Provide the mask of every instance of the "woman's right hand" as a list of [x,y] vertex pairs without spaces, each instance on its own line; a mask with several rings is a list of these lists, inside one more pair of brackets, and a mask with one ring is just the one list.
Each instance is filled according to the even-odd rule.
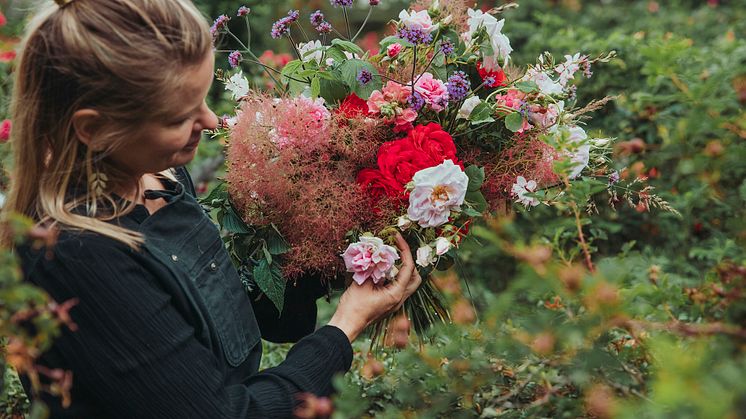
[[369,325],[380,318],[401,308],[405,300],[417,290],[422,280],[415,266],[409,246],[402,236],[398,232],[396,238],[402,262],[396,280],[382,286],[373,284],[372,281],[365,281],[362,286],[354,282],[342,295],[336,311],[328,325],[336,326],[343,331],[351,342]]

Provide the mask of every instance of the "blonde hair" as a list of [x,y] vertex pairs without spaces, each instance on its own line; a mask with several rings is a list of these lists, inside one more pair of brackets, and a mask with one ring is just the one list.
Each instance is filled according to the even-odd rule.
[[[108,160],[107,155],[118,148],[127,146],[127,141],[143,122],[173,117],[168,101],[178,87],[186,67],[198,66],[212,50],[212,40],[207,21],[189,0],[76,0],[62,7],[52,5],[37,15],[29,25],[16,71],[11,111],[14,125],[11,139],[14,161],[11,177],[11,185],[4,211],[28,216],[39,222],[64,229],[87,230],[119,240],[134,248],[144,241],[138,233],[108,222],[131,211],[136,203],[115,199],[110,190],[133,182]],[[93,134],[90,149],[78,139],[72,123],[72,116],[77,110],[86,108],[98,111],[102,121]],[[99,195],[89,189],[93,172],[104,174],[108,180],[103,194]],[[85,204],[85,213],[75,210]]]

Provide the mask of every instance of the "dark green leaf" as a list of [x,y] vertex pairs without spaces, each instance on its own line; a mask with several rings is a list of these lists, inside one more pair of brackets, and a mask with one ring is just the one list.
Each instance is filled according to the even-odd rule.
[[528,93],[538,92],[539,91],[539,87],[538,86],[535,82],[531,81],[522,81],[515,84],[515,87],[519,89],[521,92]]
[[252,231],[246,224],[238,215],[232,205],[226,207],[222,217],[219,221],[223,229],[230,233],[247,234],[252,233]]
[[355,44],[351,42],[336,38],[332,40],[332,45],[338,47],[342,50],[362,56],[364,52],[360,47]]
[[[368,62],[357,59],[352,59],[344,62],[339,68],[342,74],[342,78],[352,91],[358,95],[358,96],[366,101],[374,90],[378,90],[382,88],[382,84],[380,76],[378,72],[374,66]],[[368,70],[373,76],[372,80],[364,86],[359,83],[357,78],[361,70]]]
[[485,179],[485,175],[484,168],[473,165],[466,167],[465,172],[469,180],[467,192],[479,191]]
[[493,109],[489,104],[485,102],[481,102],[475,107],[469,117],[469,119],[473,125],[476,125],[495,121],[494,120],[493,115]]
[[477,191],[473,191],[471,192],[467,192],[465,199],[468,204],[475,210],[479,212],[480,214],[485,212],[488,208],[488,204],[485,198],[481,192]]
[[256,267],[254,267],[253,273],[255,282],[268,298],[273,302],[279,313],[278,317],[282,312],[284,304],[284,297],[286,282],[278,265],[276,264],[271,264],[263,258]]

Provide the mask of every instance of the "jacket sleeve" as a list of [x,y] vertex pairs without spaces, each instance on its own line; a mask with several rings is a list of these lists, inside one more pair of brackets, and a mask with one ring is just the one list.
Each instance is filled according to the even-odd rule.
[[58,243],[50,260],[38,252],[31,263],[24,263],[26,277],[43,288],[58,302],[78,297],[79,302],[69,313],[79,329],[74,332],[66,330],[54,342],[50,359],[64,360],[64,367],[73,371],[73,386],[81,386],[108,418],[227,418],[290,417],[298,394],[304,392],[327,396],[332,390],[331,381],[334,375],[349,370],[352,357],[350,344],[343,332],[332,326],[322,328],[297,343],[279,366],[255,374],[243,384],[226,385],[219,364],[210,351],[196,340],[193,330],[171,303],[171,297],[159,287],[153,275],[137,259],[137,253],[108,239],[100,238],[96,240],[73,239]]

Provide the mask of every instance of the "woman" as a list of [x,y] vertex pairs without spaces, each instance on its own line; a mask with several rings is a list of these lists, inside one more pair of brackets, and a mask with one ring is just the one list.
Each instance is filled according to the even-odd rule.
[[[396,281],[386,287],[352,286],[345,292],[329,324],[312,333],[315,321],[315,291],[290,288],[282,318],[260,301],[254,308],[229,260],[217,230],[195,200],[193,187],[183,166],[193,159],[203,131],[216,128],[217,119],[204,102],[213,77],[212,40],[205,20],[188,0],[60,0],[42,12],[30,24],[17,70],[12,109],[15,165],[6,211],[20,213],[61,231],[57,244],[48,251],[21,246],[18,250],[26,279],[46,290],[56,301],[79,300],[70,313],[79,330],[65,330],[40,360],[43,365],[73,371],[72,404],[67,410],[49,396],[52,417],[205,418],[289,417],[301,393],[329,395],[333,376],[350,368],[352,353],[350,344],[370,322],[398,308],[420,283],[406,241],[397,238],[403,263]],[[309,333],[293,347],[281,365],[258,373],[262,335],[281,341],[296,340]]]

